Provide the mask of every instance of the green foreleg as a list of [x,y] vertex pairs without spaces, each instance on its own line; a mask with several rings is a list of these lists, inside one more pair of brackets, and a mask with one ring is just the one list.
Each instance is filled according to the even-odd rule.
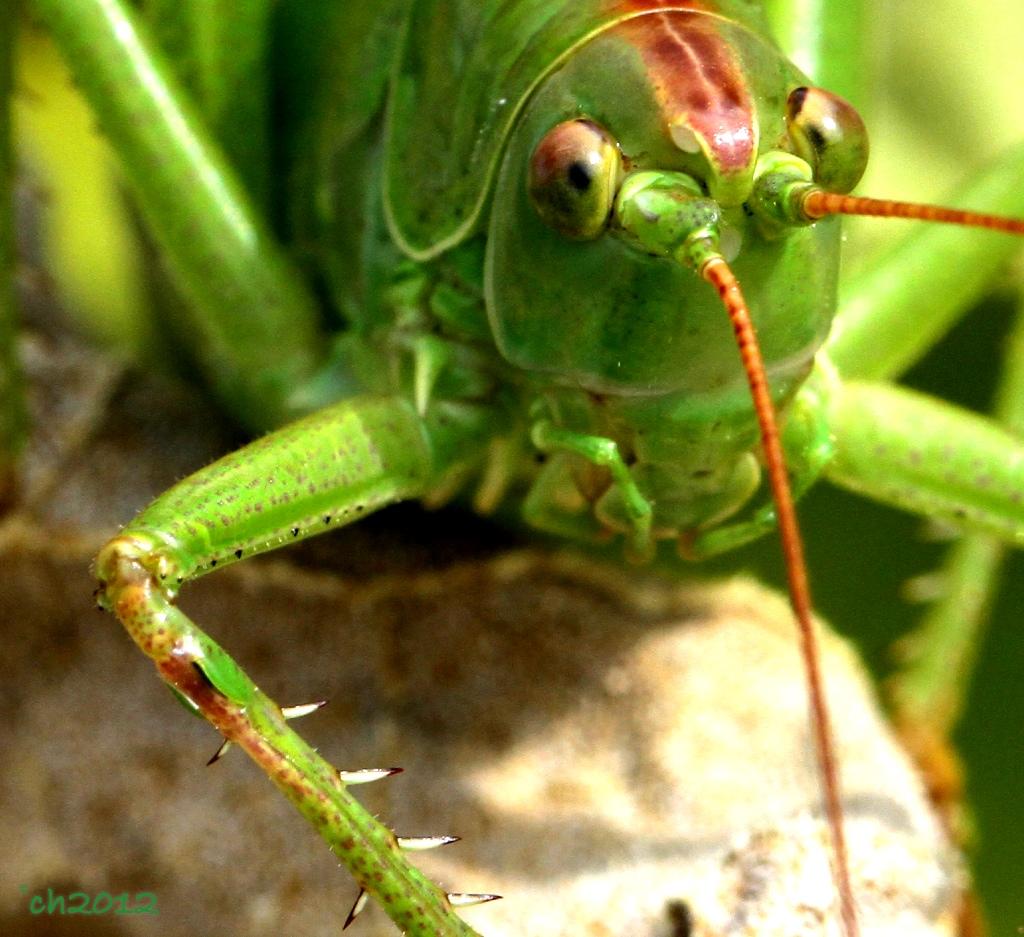
[[244,749],[319,832],[365,890],[380,903],[405,934],[474,934],[452,911],[452,902],[468,896],[449,897],[407,861],[399,838],[363,810],[346,789],[348,779],[289,728],[278,705],[264,695],[229,656],[172,603],[180,584],[213,568],[353,520],[381,506],[405,498],[425,496],[452,465],[476,456],[485,441],[489,414],[470,407],[439,404],[423,419],[405,399],[365,397],[344,402],[255,442],[178,484],[155,502],[105,547],[96,561],[100,603],[114,611],[141,649],[153,659],[162,678],[182,695],[230,741]]
[[192,307],[192,322],[210,382],[225,406],[252,429],[279,425],[300,412],[294,398],[305,389],[323,357],[315,303],[259,214],[131,8],[124,0],[34,0],[32,6],[51,32],[104,131],[118,154],[126,177],[182,291]]

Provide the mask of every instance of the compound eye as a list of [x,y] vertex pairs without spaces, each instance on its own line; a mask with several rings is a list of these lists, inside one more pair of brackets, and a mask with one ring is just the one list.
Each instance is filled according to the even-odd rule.
[[869,148],[867,130],[858,112],[844,99],[820,88],[800,87],[791,92],[787,101],[787,122],[791,141],[796,154],[813,167],[815,182],[826,190],[848,194],[856,185],[866,168]]
[[568,238],[582,240],[596,239],[605,229],[623,173],[622,158],[615,140],[606,130],[588,119],[581,118],[563,122],[551,129],[538,144],[530,161],[528,187],[530,198],[540,217],[550,226]]

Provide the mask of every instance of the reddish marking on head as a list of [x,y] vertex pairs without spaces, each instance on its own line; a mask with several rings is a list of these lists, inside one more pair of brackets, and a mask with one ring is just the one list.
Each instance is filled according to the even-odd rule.
[[610,13],[623,13],[653,11],[686,10],[709,12],[716,12],[714,3],[707,0],[677,0],[673,3],[668,0],[610,0]]
[[[749,172],[756,158],[757,126],[754,108],[739,65],[727,42],[720,33],[718,21],[714,18],[678,10],[679,3],[674,11],[632,18],[616,27],[617,32],[636,47],[644,62],[670,132],[675,128],[692,131],[715,168],[724,175]],[[629,0],[629,5],[636,8],[647,0]],[[651,8],[670,5],[650,3]]]

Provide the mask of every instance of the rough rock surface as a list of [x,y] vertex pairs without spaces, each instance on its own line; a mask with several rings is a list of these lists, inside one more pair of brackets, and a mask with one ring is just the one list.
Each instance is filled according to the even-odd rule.
[[[464,913],[486,935],[797,935],[838,933],[797,647],[784,600],[747,581],[683,586],[572,556],[508,547],[498,534],[467,524],[453,539],[409,512],[207,578],[185,591],[183,603],[280,702],[293,704],[326,695],[332,703],[301,728],[341,768],[401,765],[406,773],[358,790],[365,803],[403,835],[458,833],[463,841],[423,856],[421,865],[451,890],[503,893],[504,899]],[[260,774],[237,751],[207,769],[218,738],[176,706],[114,620],[91,607],[88,558],[111,532],[158,489],[227,446],[226,435],[181,388],[128,378],[89,359],[75,366],[50,348],[37,355],[36,372],[64,388],[58,413],[37,394],[40,433],[28,460],[22,506],[0,526],[0,613],[5,639],[0,686],[0,820],[6,847],[0,871],[0,934],[337,935],[356,890],[344,871]],[[853,877],[862,901],[864,935],[950,935],[962,873],[924,802],[918,782],[884,726],[859,666],[847,648],[830,639],[826,667],[843,765]],[[27,900],[48,890],[156,894],[160,916],[32,917]],[[396,932],[379,911],[369,908],[350,932],[368,937]]]

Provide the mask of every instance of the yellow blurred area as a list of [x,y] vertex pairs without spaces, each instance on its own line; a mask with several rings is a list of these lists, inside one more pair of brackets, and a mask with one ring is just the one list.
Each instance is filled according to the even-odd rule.
[[1024,5],[1018,0],[986,0],[982,3],[966,3],[962,0],[902,0],[897,3],[872,4],[872,44],[878,52],[881,69],[876,80],[877,107],[872,117],[873,171],[896,190],[894,196],[912,198],[939,199],[954,186],[1020,140],[1024,109],[1020,90],[1024,85],[1024,59],[1019,52],[1024,20]]
[[148,326],[139,245],[113,156],[51,42],[40,30],[22,24],[17,45],[13,123],[19,163],[42,194],[40,226],[44,264],[56,283],[60,298],[85,332],[129,359],[138,359],[147,343]]
[[[870,3],[869,40],[864,66],[871,71],[872,98],[863,103],[871,141],[869,168],[857,192],[878,197],[933,202],[955,202],[958,187],[1020,140],[1024,119],[1024,59],[1019,50],[1024,29],[1024,4],[1019,0],[985,0],[976,4],[960,0],[899,0],[893,3]],[[908,230],[902,224],[880,225],[874,220],[846,219],[847,245],[843,261],[851,270],[866,256],[898,240]]]

